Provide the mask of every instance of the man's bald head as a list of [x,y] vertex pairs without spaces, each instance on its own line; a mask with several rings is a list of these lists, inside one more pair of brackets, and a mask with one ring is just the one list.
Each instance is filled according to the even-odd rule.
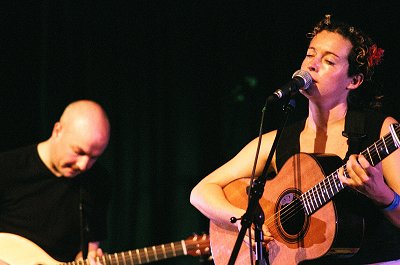
[[92,137],[100,137],[108,141],[110,132],[110,126],[108,117],[106,113],[102,107],[97,103],[93,101],[89,100],[80,100],[70,103],[65,109],[60,119],[60,122],[63,127],[68,130],[74,129],[79,130],[83,130],[91,133]]
[[55,124],[50,139],[39,145],[39,153],[45,163],[55,175],[60,176],[73,177],[91,168],[98,158],[104,151],[108,145],[110,134],[110,124],[106,113],[102,107],[96,102],[89,100],[79,100],[68,105],[61,116],[60,121]]

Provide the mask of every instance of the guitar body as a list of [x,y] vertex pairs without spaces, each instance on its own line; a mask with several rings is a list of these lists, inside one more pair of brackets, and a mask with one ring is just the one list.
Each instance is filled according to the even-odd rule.
[[13,234],[4,233],[0,233],[0,264],[3,265],[3,263],[11,265],[55,265],[60,263],[52,258],[43,250],[38,246],[32,242],[20,236]]
[[[364,228],[363,219],[356,216],[350,212],[350,207],[346,207],[350,190],[345,190],[340,194],[309,216],[305,213],[301,204],[293,204],[297,207],[290,206],[289,211],[284,208],[296,198],[310,189],[325,178],[326,174],[332,172],[342,165],[342,161],[339,157],[331,155],[313,155],[302,153],[293,156],[286,162],[277,176],[266,182],[264,193],[260,201],[261,206],[265,215],[265,223],[275,239],[268,244],[269,250],[269,260],[272,265],[283,264],[298,264],[303,261],[315,259],[329,254],[338,255],[352,255],[357,252],[362,239]],[[210,222],[210,242],[214,261],[216,265],[228,263],[238,232],[225,227],[219,226]],[[249,184],[249,178],[235,180],[224,188],[227,199],[233,204],[243,209],[247,209],[247,199],[246,188]],[[243,244],[235,264],[249,264],[249,251],[247,246]],[[345,206],[340,206],[343,202]]]
[[[238,230],[231,226],[226,226],[212,222],[210,222],[210,228],[209,228],[211,252],[215,265],[224,265],[228,264],[228,263],[238,235]],[[249,178],[242,178],[244,179],[239,179],[231,183],[224,188],[224,191],[227,198],[232,204],[242,209],[246,209],[247,205],[247,199],[246,188],[249,184]],[[249,249],[243,242],[236,260],[236,264],[241,264],[246,265],[250,264]]]

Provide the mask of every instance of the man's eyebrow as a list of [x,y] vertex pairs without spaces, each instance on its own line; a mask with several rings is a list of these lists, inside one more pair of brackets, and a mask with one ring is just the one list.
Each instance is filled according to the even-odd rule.
[[80,154],[91,155],[82,148],[78,146],[72,146],[72,148],[74,151],[75,152],[79,154]]

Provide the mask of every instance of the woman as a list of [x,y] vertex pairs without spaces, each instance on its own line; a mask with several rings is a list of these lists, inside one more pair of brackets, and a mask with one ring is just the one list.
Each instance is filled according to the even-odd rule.
[[[313,81],[309,89],[300,91],[309,100],[309,113],[306,119],[284,130],[284,133],[272,160],[271,169],[278,173],[287,159],[297,153],[332,153],[345,160],[351,141],[344,135],[346,121],[356,109],[360,112],[360,99],[357,99],[357,94],[367,93],[361,85],[370,81],[375,66],[379,64],[384,51],[378,48],[369,37],[354,27],[341,23],[334,23],[328,14],[308,35],[311,39],[301,70],[307,71],[311,76]],[[346,163],[346,171],[341,167],[337,175],[343,185],[357,191],[352,193],[353,210],[365,218],[365,232],[361,247],[357,253],[349,258],[335,256],[329,258],[325,256],[312,262],[327,264],[332,260],[332,264],[365,264],[400,259],[400,237],[399,233],[400,221],[399,192],[400,194],[400,151],[395,151],[373,167],[363,155],[350,155]],[[214,223],[239,227],[241,223],[229,224],[230,217],[241,217],[246,210],[233,205],[226,199],[223,188],[233,181],[242,178],[252,176],[254,160],[258,144],[258,138],[248,144],[233,158],[199,182],[192,191],[190,200],[192,204]],[[366,135],[362,135],[358,153],[389,132],[389,125],[398,122],[392,117],[386,117],[376,113],[363,111],[357,117],[368,121],[365,126]],[[275,130],[263,135],[258,161],[255,172],[256,177],[261,174],[276,134]],[[264,241],[271,249],[277,234],[264,222]],[[303,261],[294,258],[285,262],[295,264]],[[294,145],[287,145],[284,139],[292,140]],[[352,151],[357,149],[351,143]],[[349,124],[356,122],[353,117]],[[267,189],[274,189],[272,185]],[[357,121],[359,125],[364,123]]]

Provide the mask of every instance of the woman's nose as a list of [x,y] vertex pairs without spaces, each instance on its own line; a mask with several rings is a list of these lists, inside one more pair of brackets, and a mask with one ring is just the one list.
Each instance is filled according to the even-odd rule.
[[318,71],[319,67],[319,60],[318,62],[317,58],[313,57],[315,58],[313,58],[307,63],[307,67],[309,71]]

